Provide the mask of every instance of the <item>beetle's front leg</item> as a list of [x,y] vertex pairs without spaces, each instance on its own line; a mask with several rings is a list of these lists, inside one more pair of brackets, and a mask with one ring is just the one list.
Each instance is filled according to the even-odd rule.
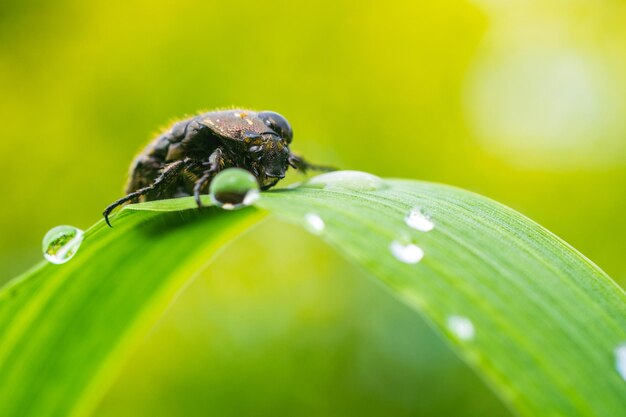
[[207,161],[202,165],[208,167],[203,173],[201,177],[194,183],[194,198],[199,208],[203,206],[200,198],[200,194],[202,190],[208,183],[211,179],[214,176],[224,167],[226,162],[221,149],[217,148],[211,155]]
[[312,164],[308,162],[301,157],[291,152],[288,159],[288,164],[295,169],[300,170],[304,173],[308,170],[312,170],[325,172],[334,171],[337,169],[333,167]]

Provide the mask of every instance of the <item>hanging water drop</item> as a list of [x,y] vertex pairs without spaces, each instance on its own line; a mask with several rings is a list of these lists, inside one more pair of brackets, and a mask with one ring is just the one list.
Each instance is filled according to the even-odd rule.
[[381,178],[368,173],[357,171],[335,171],[322,174],[312,178],[301,186],[309,188],[338,189],[344,189],[358,191],[373,191],[385,188],[386,184]]
[[84,233],[82,230],[72,226],[63,225],[55,227],[47,232],[43,239],[42,246],[44,257],[50,262],[56,264],[62,264],[69,261],[75,255],[83,240]]
[[422,249],[416,245],[412,243],[403,243],[396,240],[391,243],[389,248],[393,256],[400,261],[409,264],[415,264],[419,262],[423,257],[424,253]]
[[468,341],[472,340],[474,338],[475,332],[474,326],[472,322],[469,318],[462,316],[456,315],[452,315],[447,317],[446,323],[448,328],[459,340]]
[[210,197],[212,202],[217,206],[227,210],[232,210],[242,208],[250,205],[260,198],[260,192],[258,183],[255,177],[248,171],[238,168],[229,168],[217,174],[210,184]]
[[305,216],[305,222],[307,230],[314,234],[319,235],[324,231],[325,227],[325,223],[323,219],[319,215],[315,213],[307,213]]
[[423,208],[419,207],[415,207],[409,211],[405,217],[405,223],[410,227],[414,229],[419,231],[426,232],[433,230],[435,226],[434,222],[431,220],[430,216]]

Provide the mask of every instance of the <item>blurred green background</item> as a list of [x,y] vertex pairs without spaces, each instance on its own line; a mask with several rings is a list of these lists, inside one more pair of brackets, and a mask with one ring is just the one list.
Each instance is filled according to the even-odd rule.
[[[0,108],[2,151],[0,283],[41,259],[40,239],[49,228],[62,223],[86,228],[99,219],[104,206],[119,197],[132,156],[167,122],[197,111],[233,105],[281,112],[295,128],[294,148],[313,161],[395,177],[413,178],[451,184],[484,194],[517,209],[565,239],[599,265],[621,284],[626,284],[626,117],[626,5],[620,1],[375,1],[339,2],[136,0],[96,2],[6,0],[0,3]],[[271,219],[232,245],[185,290],[139,348],[97,410],[97,416],[303,415],[323,416],[509,415],[505,408],[429,328],[362,273],[300,229]]]

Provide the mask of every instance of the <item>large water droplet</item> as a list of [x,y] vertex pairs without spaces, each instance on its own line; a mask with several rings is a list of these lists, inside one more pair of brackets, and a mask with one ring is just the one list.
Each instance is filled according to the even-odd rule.
[[615,365],[617,371],[624,380],[626,380],[626,342],[619,344],[614,350],[615,358]]
[[56,264],[62,264],[68,261],[75,255],[83,240],[84,233],[82,230],[72,226],[63,225],[55,227],[47,232],[43,239],[42,246],[44,257],[50,262]]
[[431,220],[430,216],[423,208],[419,207],[415,207],[409,211],[405,218],[405,223],[410,227],[419,231],[426,232],[433,230],[435,226],[434,222]]
[[452,315],[447,317],[446,323],[448,328],[459,340],[468,341],[473,340],[475,333],[474,325],[470,319],[466,317],[456,315]]
[[409,264],[415,264],[419,262],[423,257],[424,253],[422,249],[416,245],[412,243],[405,243],[395,240],[390,245],[390,250],[393,256],[400,261]]
[[229,168],[217,174],[210,184],[210,197],[212,202],[217,206],[227,210],[232,210],[248,206],[255,202],[260,196],[260,192],[258,183],[255,177],[248,171],[238,168]]
[[318,235],[324,231],[325,227],[325,223],[323,219],[319,215],[315,213],[307,213],[305,216],[306,228],[312,233]]
[[374,175],[368,173],[357,171],[335,171],[322,174],[312,178],[301,186],[311,188],[338,189],[346,189],[358,191],[374,191],[385,187],[385,181]]

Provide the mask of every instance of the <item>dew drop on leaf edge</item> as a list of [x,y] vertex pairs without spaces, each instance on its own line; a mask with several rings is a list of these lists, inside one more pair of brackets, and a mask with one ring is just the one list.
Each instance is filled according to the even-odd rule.
[[49,230],[44,237],[42,243],[43,254],[46,260],[54,264],[62,264],[72,259],[82,244],[84,235],[84,231],[73,226],[63,225],[57,226]]
[[626,342],[623,342],[615,348],[614,352],[615,358],[615,366],[617,371],[626,382]]
[[260,191],[258,183],[255,177],[249,172],[243,169],[237,168],[229,168],[217,174],[211,182],[209,192],[212,203],[221,208],[228,210],[233,210],[249,206],[259,199],[260,195]]
[[335,189],[341,189],[357,191],[373,191],[385,188],[386,184],[384,180],[372,174],[359,171],[344,170],[346,171],[334,171],[315,176],[301,186],[306,188]]

